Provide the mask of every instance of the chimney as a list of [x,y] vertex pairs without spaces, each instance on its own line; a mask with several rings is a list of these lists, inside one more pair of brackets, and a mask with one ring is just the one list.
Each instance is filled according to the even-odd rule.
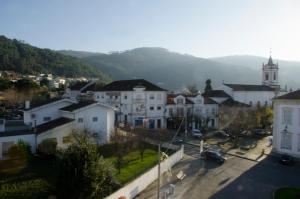
[[30,102],[31,101],[27,100],[25,102],[25,109],[30,109]]

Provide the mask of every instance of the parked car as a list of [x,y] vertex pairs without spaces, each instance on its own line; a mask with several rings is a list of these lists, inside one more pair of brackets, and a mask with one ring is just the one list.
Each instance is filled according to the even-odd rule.
[[286,155],[282,155],[280,158],[279,163],[283,165],[292,165],[294,162],[294,160],[292,156]]
[[260,137],[268,135],[267,134],[267,132],[263,129],[253,129],[252,131],[254,136]]
[[211,160],[215,161],[220,164],[224,163],[225,162],[225,158],[224,157],[219,151],[213,150],[207,150],[203,152],[202,151],[202,155],[201,153],[202,157],[203,157],[207,160]]
[[221,138],[229,138],[230,136],[230,134],[225,132],[226,131],[215,131],[214,134],[214,136]]
[[192,135],[193,137],[202,138],[203,136],[203,135],[200,130],[196,129],[193,129],[192,131]]

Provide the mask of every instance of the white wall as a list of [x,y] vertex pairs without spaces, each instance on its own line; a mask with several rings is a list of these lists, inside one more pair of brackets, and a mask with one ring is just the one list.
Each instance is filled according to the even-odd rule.
[[259,105],[264,106],[266,101],[267,101],[269,107],[272,103],[272,100],[275,96],[275,92],[271,91],[234,91],[232,96],[235,101],[238,101],[246,104],[250,104],[250,101],[252,101],[252,106],[256,106],[259,101],[260,103],[261,104]]
[[[145,189],[150,184],[157,179],[158,173],[158,166],[156,165],[151,169],[147,172],[143,174],[131,182],[127,184],[123,187],[106,198],[107,199],[117,199],[122,196],[124,196],[128,199],[131,199],[135,197],[139,193]],[[162,174],[167,171],[174,165],[178,162],[183,158],[183,148],[181,148],[181,149],[169,157],[168,159],[161,163],[161,174]],[[172,174],[175,175],[177,174]]]
[[[78,110],[71,113],[70,112],[62,111],[62,116],[69,118],[74,119],[74,129],[79,129],[81,130],[86,129],[90,132],[99,134],[100,142],[105,142],[109,141],[109,137],[110,133],[114,131],[114,111],[111,109],[104,107],[100,105],[93,105],[95,106],[86,107]],[[93,121],[93,117],[98,117],[97,122]],[[83,123],[78,122],[79,118],[83,118]]]
[[[46,122],[42,119],[44,119],[44,117],[51,117],[51,120],[57,119],[57,118],[61,117],[59,110],[59,109],[67,106],[72,104],[72,102],[68,100],[61,100],[56,102],[55,102],[42,106],[36,108],[31,110],[26,111],[25,109],[24,114],[24,123],[27,124],[32,124],[33,127],[34,125],[34,121],[36,121],[36,125],[39,125]],[[36,115],[35,116],[35,118],[32,118],[32,114]]]
[[40,144],[44,139],[55,138],[56,138],[57,143],[57,147],[60,148],[66,148],[68,145],[68,143],[63,143],[63,138],[68,136],[72,133],[73,123],[74,122],[71,122],[64,125],[54,128],[42,133],[37,136],[37,144]]
[[[160,119],[161,121],[161,128],[166,128],[166,123],[164,115],[165,106],[166,102],[166,91],[145,91],[141,88],[134,91],[120,91],[94,92],[94,98],[95,100],[112,106],[119,109],[120,113],[118,120],[125,123],[125,115],[127,115],[127,122],[134,125],[136,118],[141,117],[151,119],[155,119],[155,128],[157,128],[157,120]],[[145,105],[141,112],[135,110],[140,107],[140,105]],[[150,106],[154,106],[154,110],[150,110]],[[154,99],[149,98],[154,94]],[[156,109],[160,105],[161,110]],[[113,98],[110,98],[110,95],[114,95]],[[114,96],[119,96],[116,100]]]
[[[300,145],[300,137],[299,139],[300,133],[300,100],[275,100],[274,107],[274,111],[273,132],[273,150],[279,153],[289,154],[298,157],[300,157],[300,151],[298,151],[298,145]],[[292,133],[292,149],[290,150],[281,148],[281,134],[285,129],[287,125],[287,132]],[[283,121],[283,108],[291,108],[292,110],[292,125],[288,125],[284,124]]]
[[3,157],[2,148],[2,143],[5,142],[14,142],[15,145],[19,140],[22,140],[28,143],[31,147],[31,150],[34,154],[36,151],[36,145],[35,134],[30,134],[28,135],[22,135],[12,136],[0,137],[0,159],[4,158]]

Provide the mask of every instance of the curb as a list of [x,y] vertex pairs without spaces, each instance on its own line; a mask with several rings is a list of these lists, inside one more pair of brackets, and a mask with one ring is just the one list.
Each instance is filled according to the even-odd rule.
[[[246,157],[234,154],[226,152],[225,153],[225,154],[237,157],[243,159],[250,160],[248,161],[260,162],[257,160]],[[200,147],[199,145],[187,142],[184,143],[187,144],[188,144],[193,146]]]

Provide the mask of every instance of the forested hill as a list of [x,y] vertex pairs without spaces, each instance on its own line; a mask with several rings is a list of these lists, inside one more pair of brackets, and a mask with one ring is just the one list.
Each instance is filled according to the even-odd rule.
[[206,79],[211,78],[214,88],[220,85],[222,81],[234,83],[255,83],[260,81],[260,74],[255,72],[249,68],[220,63],[210,60],[189,55],[172,52],[163,48],[153,48],[145,47],[121,52],[117,52],[106,54],[96,54],[90,53],[89,57],[87,53],[82,54],[82,52],[61,52],[74,56],[81,57],[84,61],[110,75],[115,80],[123,79],[142,78],[146,79],[164,88],[172,90],[180,90],[189,85],[196,84],[198,88],[202,90],[204,87]]
[[25,74],[50,73],[61,76],[72,77],[86,76],[87,77],[98,77],[104,81],[111,79],[106,75],[99,69],[89,65],[89,64],[77,58],[59,53],[55,51],[48,49],[44,49],[38,48],[17,40],[13,39],[14,40],[9,39],[4,36],[0,36],[0,70],[12,70],[18,73]]

